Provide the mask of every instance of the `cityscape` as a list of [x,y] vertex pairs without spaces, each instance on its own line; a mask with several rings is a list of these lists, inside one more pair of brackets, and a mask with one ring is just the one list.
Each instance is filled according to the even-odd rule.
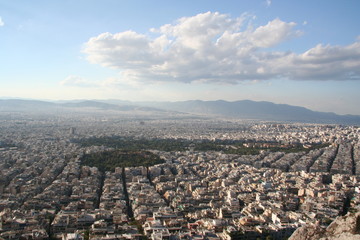
[[286,0],[188,0],[176,1],[154,0],[75,0],[50,1],[46,0],[0,0],[0,240],[360,240],[360,27],[360,0],[333,1],[325,0],[290,1]]
[[[174,116],[166,118],[155,115],[128,115],[100,110],[96,115],[83,111],[58,115],[51,113],[42,115],[20,112],[1,112],[1,130],[0,152],[1,165],[0,194],[0,239],[7,239],[288,239],[297,228],[311,224],[326,228],[336,217],[357,212],[360,205],[360,146],[359,142],[360,130],[358,126],[255,121],[251,120],[222,119],[183,115]],[[131,143],[143,140],[150,142],[164,140],[175,144],[187,142],[182,150],[164,151],[159,147],[144,149],[159,157],[163,162],[154,165],[121,167],[116,166],[110,171],[82,164],[84,156],[95,153],[113,151],[115,147],[105,144],[106,139],[131,139]],[[210,150],[196,150],[199,143],[206,143]],[[211,150],[210,143],[221,145],[223,149]],[[244,149],[254,150],[247,153],[229,153]]]

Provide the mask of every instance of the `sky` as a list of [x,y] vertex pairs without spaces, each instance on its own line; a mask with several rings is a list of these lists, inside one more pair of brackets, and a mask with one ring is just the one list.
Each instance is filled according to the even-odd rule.
[[360,0],[301,0],[224,0],[220,1],[210,0],[183,1],[143,0],[75,0],[0,0],[0,98],[19,98],[49,100],[95,99],[113,99],[139,101],[225,100],[230,101],[244,100],[267,101],[304,107],[317,111],[360,115],[360,26]]

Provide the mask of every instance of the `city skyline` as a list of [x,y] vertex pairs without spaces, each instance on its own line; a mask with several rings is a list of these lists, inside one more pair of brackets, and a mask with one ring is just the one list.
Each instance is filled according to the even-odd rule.
[[278,1],[200,1],[195,2],[186,1],[170,3],[163,1],[106,1],[101,3],[93,1],[61,2],[35,1],[29,2],[0,0],[0,44],[1,48],[0,97],[5,98],[11,97],[55,100],[78,99],[118,99],[134,101],[159,101],[210,100],[223,99],[229,101],[243,100],[268,101],[306,107],[318,111],[360,115],[358,90],[360,86],[360,33],[357,27],[360,18],[357,13],[360,3],[356,1],[337,2],[333,1],[306,1],[298,2]]

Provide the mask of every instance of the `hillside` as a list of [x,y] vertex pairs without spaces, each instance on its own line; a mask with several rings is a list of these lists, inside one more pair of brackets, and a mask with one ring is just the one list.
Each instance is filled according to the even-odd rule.
[[0,100],[0,112],[28,112],[39,113],[53,111],[57,112],[76,111],[85,110],[90,113],[94,110],[99,111],[125,112],[129,113],[137,111],[146,112],[150,114],[160,113],[164,116],[170,116],[176,113],[186,113],[200,116],[242,119],[250,119],[264,121],[299,122],[306,123],[340,124],[353,125],[360,125],[360,116],[354,115],[338,115],[334,113],[330,113],[313,111],[303,107],[287,105],[288,104],[277,104],[269,102],[259,102],[246,100],[230,102],[221,100],[215,101],[203,101],[199,100],[172,102],[142,102],[134,103],[114,100],[90,101],[89,100],[79,101],[52,102],[33,100],[13,100]]

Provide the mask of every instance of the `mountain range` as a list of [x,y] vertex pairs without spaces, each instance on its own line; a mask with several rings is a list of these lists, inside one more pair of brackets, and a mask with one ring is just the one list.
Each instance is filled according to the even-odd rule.
[[186,113],[200,116],[245,119],[250,119],[268,121],[280,121],[291,122],[314,123],[360,125],[360,116],[356,115],[338,115],[334,113],[321,112],[313,111],[303,107],[287,105],[288,104],[277,104],[269,102],[260,102],[245,100],[230,102],[221,100],[215,101],[205,101],[197,100],[173,102],[135,102],[115,100],[99,100],[93,101],[87,100],[52,102],[48,101],[9,99],[4,99],[0,101],[0,112],[30,112],[40,112],[56,110],[56,111],[79,110],[87,109],[89,111],[94,110],[128,112],[135,111],[150,112],[158,112],[167,113],[170,115],[176,112]]

